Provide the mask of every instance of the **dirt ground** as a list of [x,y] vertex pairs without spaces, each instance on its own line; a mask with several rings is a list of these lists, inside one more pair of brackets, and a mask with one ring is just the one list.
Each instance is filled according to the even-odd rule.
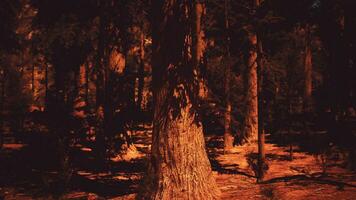
[[[236,147],[229,153],[223,154],[221,137],[214,136],[206,138],[209,155],[216,179],[221,191],[221,199],[227,200],[244,199],[307,200],[351,200],[356,199],[356,174],[347,169],[343,154],[329,153],[317,155],[299,151],[297,146],[293,147],[293,160],[291,160],[289,147],[270,143],[266,144],[266,155],[269,168],[264,179],[263,183],[257,184],[251,165],[247,160],[251,159],[257,153],[256,145],[248,145]],[[10,200],[43,199],[110,199],[123,200],[134,199],[138,190],[139,184],[145,168],[145,155],[149,150],[149,135],[143,132],[137,134],[135,141],[138,153],[129,153],[125,156],[119,156],[112,159],[112,164],[109,172],[98,172],[85,167],[77,169],[72,181],[70,189],[63,195],[56,197],[43,191],[43,185],[40,181],[36,181],[40,175],[33,173],[34,178],[19,178],[19,176],[27,176],[27,174],[19,175],[10,165],[1,168],[0,195],[0,199]],[[24,145],[14,144],[6,144],[1,153],[1,163],[7,159],[15,165],[19,160],[10,160],[9,153],[18,151]],[[87,148],[82,148],[83,153],[91,151]]]

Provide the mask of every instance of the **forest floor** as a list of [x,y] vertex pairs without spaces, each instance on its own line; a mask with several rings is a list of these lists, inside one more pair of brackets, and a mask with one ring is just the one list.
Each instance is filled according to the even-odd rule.
[[[222,147],[222,136],[206,136],[208,153],[217,182],[222,194],[221,199],[225,200],[246,199],[306,200],[322,200],[326,199],[351,200],[356,199],[356,174],[347,169],[345,162],[345,154],[337,151],[324,152],[320,154],[314,154],[300,151],[298,147],[294,145],[293,160],[290,159],[290,147],[271,143],[267,138],[266,151],[266,156],[269,167],[263,183],[257,184],[251,165],[256,155],[257,150],[256,145],[248,145],[235,147],[231,152],[224,154]],[[144,172],[146,164],[145,155],[148,151],[150,140],[149,131],[137,131],[135,135],[135,144],[140,154],[129,153],[125,156],[113,158],[109,170],[103,171],[97,171],[91,167],[90,161],[79,161],[81,165],[76,166],[76,171],[72,178],[68,191],[63,195],[55,197],[45,189],[46,185],[43,177],[50,176],[39,173],[33,169],[28,172],[21,172],[22,158],[17,154],[24,146],[20,144],[6,144],[0,152],[0,199],[10,200],[43,199],[106,199],[125,200],[134,199],[139,187],[140,180]],[[83,156],[90,153],[90,149],[81,146]]]

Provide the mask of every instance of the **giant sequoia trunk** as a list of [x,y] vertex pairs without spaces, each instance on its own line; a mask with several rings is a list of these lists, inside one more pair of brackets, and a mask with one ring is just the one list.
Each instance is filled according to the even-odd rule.
[[247,81],[246,96],[246,104],[245,117],[243,125],[243,134],[241,140],[242,143],[249,143],[257,141],[258,129],[258,86],[257,81],[258,83],[257,70],[257,36],[255,32],[250,32],[249,35],[250,48],[248,54],[247,70],[246,77]]
[[[189,17],[192,13],[192,3],[182,3],[179,1],[170,0],[168,1],[154,1],[153,10],[155,26],[153,28],[153,76],[154,110],[152,153],[148,173],[142,190],[137,199],[173,200],[178,199],[217,199],[218,192],[207,155],[205,151],[205,143],[203,135],[202,126],[197,116],[195,98],[199,89],[197,85],[197,71],[194,67],[194,56],[189,56],[186,37],[190,35],[186,27],[189,23]],[[202,9],[200,4],[194,6],[194,10],[199,11]],[[187,16],[185,11],[188,11]]]
[[182,88],[176,87],[175,92],[183,90],[178,98],[183,98],[187,101],[185,106],[178,108],[172,108],[177,106],[167,102],[167,97],[170,93],[169,88],[172,85],[165,84],[160,88],[155,91],[155,111],[152,150],[147,193],[143,195],[142,199],[168,200],[181,199],[216,199],[217,191],[209,160],[205,151],[205,145],[201,123],[197,122],[196,113],[186,92],[186,88]]

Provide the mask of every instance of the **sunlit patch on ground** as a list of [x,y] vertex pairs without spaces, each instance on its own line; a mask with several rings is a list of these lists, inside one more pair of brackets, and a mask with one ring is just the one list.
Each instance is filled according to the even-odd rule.
[[234,150],[224,155],[222,149],[216,148],[210,148],[209,152],[213,168],[219,172],[216,176],[217,181],[223,194],[222,199],[264,199],[299,200],[310,199],[314,200],[327,199],[356,199],[356,175],[350,171],[344,168],[335,166],[327,168],[327,173],[323,175],[323,168],[317,157],[307,153],[297,151],[293,153],[293,160],[289,159],[289,154],[288,147],[280,147],[274,144],[267,143],[265,147],[266,149],[266,158],[269,165],[269,169],[265,177],[265,182],[261,184],[256,184],[256,179],[252,170],[246,161],[246,157],[252,153],[257,153],[256,146],[246,145],[238,147],[234,147]]
[[125,150],[125,151],[121,153],[116,155],[116,156],[111,158],[111,161],[115,162],[126,161],[130,161],[136,159],[141,159],[146,156],[141,152],[139,151],[138,150],[135,145],[131,145],[130,147]]

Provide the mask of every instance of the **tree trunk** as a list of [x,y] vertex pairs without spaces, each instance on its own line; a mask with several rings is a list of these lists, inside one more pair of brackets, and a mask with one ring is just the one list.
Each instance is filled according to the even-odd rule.
[[5,106],[5,95],[6,77],[6,71],[5,69],[1,69],[0,73],[1,77],[1,96],[0,113],[0,150],[2,146],[4,141],[3,140],[4,124],[5,118],[5,114],[4,110]]
[[231,132],[231,102],[229,101],[227,101],[226,104],[224,116],[224,153],[228,153],[233,147],[234,138]]
[[80,118],[85,118],[85,113],[83,109],[84,109],[86,105],[85,104],[84,97],[85,93],[84,89],[85,79],[85,64],[81,64],[78,68],[74,69],[73,74],[72,89],[71,94],[71,98],[70,98],[72,106],[73,111],[73,115]]
[[[104,96],[105,94],[104,101],[104,119],[103,124],[105,137],[107,138],[106,144],[107,148],[110,148],[107,150],[112,150],[113,145],[113,141],[114,135],[113,136],[114,131],[112,127],[114,115],[114,111],[112,93],[114,92],[113,89],[113,82],[109,79],[111,79],[111,71],[109,61],[110,63],[110,54],[107,50],[106,52],[105,50],[103,59],[104,75]],[[108,47],[104,48],[107,49]]]
[[[194,10],[187,14],[196,16],[193,26],[197,26],[197,15],[202,9],[200,3],[183,3],[171,0],[167,1],[153,1],[154,18],[153,37],[153,78],[154,112],[152,148],[152,153],[148,173],[144,183],[143,188],[137,198],[140,199],[164,200],[189,199],[195,200],[206,199],[217,199],[219,193],[214,179],[208,157],[205,151],[205,144],[201,122],[197,118],[195,95],[199,87],[195,84],[198,79],[194,64],[196,60],[193,55],[190,63],[186,56],[188,51],[185,38],[190,33],[184,33],[182,27],[190,22],[186,12],[190,7],[189,6],[194,4]],[[182,62],[192,64],[182,66]],[[181,67],[185,67],[185,71],[181,73]],[[176,38],[170,41],[169,38]]]
[[[263,51],[261,37],[260,33],[257,28],[256,32],[257,40],[257,77],[258,83],[257,81],[258,93],[258,173],[257,182],[259,183],[263,181],[265,172],[267,169],[267,165],[265,159],[265,141],[264,112],[264,106],[263,85],[264,78],[263,73],[264,69],[263,68]],[[260,0],[255,0],[255,5],[257,9],[260,5]]]
[[229,16],[228,12],[229,6],[229,0],[225,0],[225,4],[224,8],[225,12],[225,23],[226,45],[226,50],[225,81],[224,85],[225,95],[225,103],[224,124],[224,152],[226,152],[230,151],[233,147],[234,138],[231,132],[231,113],[232,107],[231,109],[230,88],[231,69],[230,62],[230,49],[229,22]]
[[49,73],[48,70],[48,65],[49,64],[45,63],[45,108],[47,108],[48,100],[48,88],[49,90],[48,86],[49,84],[48,73]]
[[95,152],[98,165],[102,165],[106,159],[106,152],[107,148],[104,129],[104,121],[105,113],[104,115],[105,110],[104,106],[105,100],[105,71],[103,63],[103,60],[105,52],[105,20],[103,16],[103,5],[99,5],[101,6],[101,15],[99,18],[99,27],[98,46],[96,58],[96,116],[96,139]]
[[[286,142],[289,143],[289,159],[292,160],[293,160],[293,143],[292,138],[293,138],[291,134],[292,128],[292,97],[294,88],[293,87],[292,74],[293,76],[292,69],[293,68],[288,67],[286,72],[287,78],[286,82],[287,82],[286,98],[287,102],[287,126],[287,131]],[[287,65],[291,65],[292,60],[289,59]],[[296,44],[297,43],[293,42],[293,47],[296,48]],[[297,30],[296,28],[295,33]],[[305,122],[304,125],[305,127]]]
[[143,26],[142,26],[140,42],[140,63],[138,75],[138,91],[137,106],[138,110],[141,110],[142,108],[143,90],[144,86],[145,72],[145,65],[144,61],[145,57],[145,36],[143,30]]
[[311,40],[311,34],[310,25],[308,24],[306,24],[305,29],[305,51],[304,70],[305,78],[304,99],[305,103],[304,104],[304,112],[311,112],[312,100],[312,59]]
[[105,14],[106,11],[109,5],[107,2],[102,2],[102,5],[100,5],[101,13],[99,23],[98,53],[97,56],[97,80],[96,84],[97,90],[96,94],[97,114],[97,131],[96,135],[97,143],[97,159],[99,165],[104,164],[108,159],[110,155],[109,154],[113,143],[113,129],[111,128],[114,115],[114,111],[112,103],[112,82],[110,82],[111,73],[110,64],[110,47],[107,40],[109,28],[109,20]]
[[246,104],[245,117],[243,125],[243,132],[241,140],[241,143],[249,143],[256,142],[258,135],[258,96],[257,73],[257,36],[255,32],[250,32],[249,35],[250,49],[248,53],[247,73],[246,76],[247,81],[246,96],[246,101],[245,99]]
[[33,64],[31,68],[31,87],[33,98],[34,100],[35,98],[35,65]]
[[263,129],[259,131],[258,138],[258,173],[257,182],[259,183],[263,181],[264,179],[265,172],[267,169],[266,170],[265,153],[265,133],[264,129]]
[[90,103],[89,105],[89,63],[85,63],[84,67],[85,65],[85,95],[84,99],[85,99],[86,108],[87,112],[90,110],[89,107]]
[[85,63],[80,66],[78,82],[79,91],[80,105],[81,108],[86,106],[87,103],[85,98],[86,94],[86,79],[87,81],[86,74],[86,63]]
[[49,127],[50,133],[53,133],[54,139],[56,143],[56,156],[58,156],[59,168],[60,172],[58,178],[59,184],[63,184],[65,189],[71,176],[72,171],[70,164],[70,156],[69,152],[70,146],[70,129],[68,125],[70,122],[70,111],[67,97],[69,88],[68,85],[69,81],[68,78],[70,75],[67,70],[65,72],[63,65],[58,64],[58,60],[53,61],[54,73],[54,90],[51,94],[49,98],[48,112],[50,117],[49,122]]
[[[192,56],[194,64],[193,64],[195,69],[202,75],[204,70],[205,71],[207,70],[202,67],[206,67],[206,63],[204,59],[204,54],[205,46],[203,36],[204,38],[204,33],[201,27],[201,22],[203,15],[204,6],[200,4],[199,3],[199,8],[195,10],[195,15],[194,19],[196,23],[192,26],[194,26],[192,30],[193,49]],[[200,76],[199,79],[199,99],[203,100],[207,98],[208,94],[207,82],[206,81],[204,77],[205,76]]]
[[142,199],[168,200],[181,199],[217,199],[216,195],[217,191],[215,182],[207,155],[205,151],[205,145],[201,123],[197,124],[195,117],[195,113],[190,102],[184,108],[179,108],[180,116],[176,117],[172,116],[173,113],[163,113],[161,108],[165,105],[169,86],[165,84],[166,85],[156,91],[155,98],[155,112],[151,162],[149,174],[149,188],[147,188],[148,193]]

